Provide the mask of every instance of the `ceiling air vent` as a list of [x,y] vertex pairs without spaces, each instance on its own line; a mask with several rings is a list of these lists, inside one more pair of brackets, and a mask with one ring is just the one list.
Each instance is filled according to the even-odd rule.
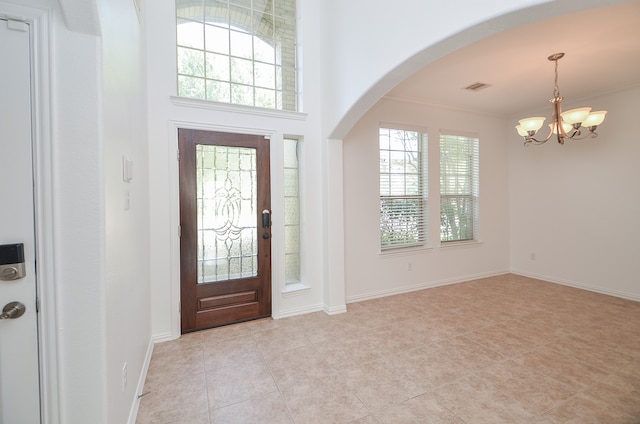
[[466,90],[472,91],[475,92],[479,91],[488,87],[492,85],[480,82],[476,82],[464,88]]

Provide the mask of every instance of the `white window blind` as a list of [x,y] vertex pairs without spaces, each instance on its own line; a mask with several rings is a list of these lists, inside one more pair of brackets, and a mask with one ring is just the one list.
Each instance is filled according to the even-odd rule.
[[446,134],[440,134],[440,188],[441,242],[470,241],[477,239],[478,223],[479,181],[479,139],[474,137]]
[[388,128],[380,128],[379,135],[380,177],[380,228],[381,250],[396,248],[423,245],[426,241],[426,230],[427,226],[426,203],[427,190],[426,173],[426,148],[427,135],[416,131]]

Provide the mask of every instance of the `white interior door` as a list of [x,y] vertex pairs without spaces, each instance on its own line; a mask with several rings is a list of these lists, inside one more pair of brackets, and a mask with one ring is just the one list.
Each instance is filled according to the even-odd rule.
[[31,82],[30,47],[30,29],[28,24],[0,18],[0,250],[0,263],[9,261],[19,249],[15,246],[22,243],[26,276],[19,278],[14,277],[9,265],[0,265],[0,315],[7,304],[18,302],[25,306],[24,314],[17,318],[0,320],[0,424],[27,424],[40,422],[40,405],[35,261],[34,186],[32,155]]

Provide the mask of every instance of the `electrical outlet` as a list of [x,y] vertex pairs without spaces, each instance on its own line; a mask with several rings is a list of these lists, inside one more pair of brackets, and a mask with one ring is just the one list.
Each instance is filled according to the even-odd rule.
[[408,262],[407,269],[408,271],[412,271],[412,262]]
[[122,369],[122,391],[124,392],[126,388],[127,384],[127,363],[125,362]]
[[536,253],[532,253],[534,252],[530,253],[530,260],[532,261],[536,261]]

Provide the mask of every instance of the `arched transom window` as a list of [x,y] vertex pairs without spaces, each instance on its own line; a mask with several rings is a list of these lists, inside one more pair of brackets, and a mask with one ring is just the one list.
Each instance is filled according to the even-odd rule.
[[178,96],[259,107],[293,111],[297,110],[296,57],[296,0],[176,0]]

